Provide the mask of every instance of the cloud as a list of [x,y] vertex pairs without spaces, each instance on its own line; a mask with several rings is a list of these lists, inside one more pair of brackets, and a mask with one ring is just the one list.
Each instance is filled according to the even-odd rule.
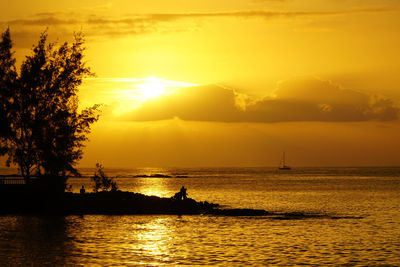
[[246,102],[243,106],[243,95],[236,94],[235,90],[215,85],[184,88],[170,95],[147,101],[139,108],[124,116],[124,120],[141,121],[153,121],[177,118],[189,121],[242,122],[263,122],[318,121],[341,122],[378,120],[383,121],[397,120],[400,113],[399,107],[391,100],[382,96],[371,95],[351,90],[343,89],[329,81],[317,79],[305,79],[303,80],[292,80],[281,83],[275,92],[275,96],[253,101],[246,98]]
[[[361,8],[338,11],[278,11],[256,10],[245,10],[218,12],[198,12],[176,13],[156,13],[134,14],[126,15],[121,18],[112,18],[91,14],[84,16],[81,14],[73,12],[68,13],[58,12],[48,12],[38,13],[29,19],[19,19],[3,22],[12,25],[18,24],[27,25],[39,25],[46,26],[55,24],[72,25],[79,23],[82,24],[93,24],[102,25],[119,24],[134,25],[139,22],[144,23],[152,23],[179,20],[179,19],[198,18],[227,17],[243,17],[241,18],[258,17],[267,19],[274,17],[290,17],[313,16],[321,16],[340,15],[358,13],[376,13],[398,11],[388,7],[373,7],[369,8]],[[78,20],[76,16],[80,17]]]
[[285,2],[288,0],[253,0],[253,2],[257,3],[268,2]]
[[179,117],[180,119],[193,121],[236,121],[241,112],[235,103],[235,95],[233,90],[227,89],[217,86],[195,86],[181,89],[170,95],[154,99],[149,100],[146,102],[138,109],[133,112],[128,116],[130,120],[140,121],[159,120],[164,120]]
[[90,13],[66,12],[46,12],[38,13],[28,18],[10,20],[0,22],[0,25],[7,26],[23,27],[27,31],[26,27],[57,27],[65,29],[67,27],[73,30],[79,29],[85,26],[85,31],[88,36],[105,36],[134,35],[158,31],[164,27],[171,30],[171,25],[167,25],[168,23],[183,20],[199,18],[259,18],[263,19],[282,18],[311,17],[342,15],[358,13],[374,13],[399,11],[389,7],[374,7],[368,8],[351,9],[339,11],[284,11],[252,10],[227,11],[223,12],[200,12],[178,13],[159,13],[137,14],[130,14],[118,17],[111,17],[107,15],[101,15]]

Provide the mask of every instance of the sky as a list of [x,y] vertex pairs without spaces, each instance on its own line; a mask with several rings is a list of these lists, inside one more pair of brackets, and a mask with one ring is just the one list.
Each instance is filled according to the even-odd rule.
[[86,61],[96,76],[85,80],[80,89],[80,106],[85,107],[98,103],[103,103],[102,117],[93,127],[80,166],[93,167],[97,161],[107,167],[197,167],[220,166],[278,166],[283,150],[290,166],[387,166],[400,165],[400,52],[400,0],[206,0],[88,1],[15,0],[3,3],[0,12],[0,31],[10,27],[18,66],[23,60],[44,30],[48,30],[50,40],[60,43],[73,40],[73,33],[81,31],[86,35]]

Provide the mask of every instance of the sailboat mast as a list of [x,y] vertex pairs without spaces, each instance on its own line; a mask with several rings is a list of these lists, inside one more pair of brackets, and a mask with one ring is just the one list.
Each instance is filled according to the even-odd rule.
[[282,154],[282,160],[281,164],[282,163],[280,167],[278,168],[281,170],[288,170],[292,169],[290,167],[286,165],[285,156],[285,151],[283,151]]

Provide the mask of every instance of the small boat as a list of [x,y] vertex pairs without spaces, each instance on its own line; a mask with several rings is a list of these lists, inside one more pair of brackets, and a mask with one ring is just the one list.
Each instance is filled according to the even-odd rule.
[[285,159],[285,152],[283,152],[282,159],[281,163],[279,167],[279,170],[291,170],[291,167],[287,165],[286,166]]

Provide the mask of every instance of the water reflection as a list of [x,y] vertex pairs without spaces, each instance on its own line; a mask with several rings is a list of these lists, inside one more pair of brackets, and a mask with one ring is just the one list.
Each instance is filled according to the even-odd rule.
[[136,244],[132,245],[132,250],[134,254],[139,255],[146,256],[146,263],[151,264],[158,262],[170,262],[169,256],[171,255],[171,242],[173,239],[173,230],[170,226],[170,222],[171,218],[156,218],[153,220],[151,220],[145,224],[139,225],[136,231],[132,232],[132,237],[138,241]]
[[[290,220],[278,220],[259,217],[169,216],[100,216],[94,215],[58,217],[18,216],[0,216],[0,265],[24,266],[61,265],[105,266],[116,265],[216,265],[279,265],[283,266],[307,264],[317,266],[333,265],[397,266],[400,261],[400,212],[400,183],[398,172],[392,177],[342,177],[342,170],[339,176],[325,178],[309,175],[302,180],[298,174],[283,176],[252,175],[242,176],[209,178],[208,174],[195,178],[190,171],[189,178],[116,178],[122,190],[169,197],[183,185],[188,189],[189,196],[197,200],[205,200],[233,207],[263,208],[270,211],[324,213],[340,218],[343,214],[348,219],[313,218]],[[82,184],[90,179],[71,179],[78,191]]]
[[84,215],[86,216],[49,217],[11,216],[0,216],[0,262],[5,265],[20,266],[34,266],[97,265],[101,266],[120,265],[174,265],[195,264],[212,265],[216,264],[233,265],[297,265],[301,264],[320,265],[350,264],[375,265],[382,259],[389,265],[399,261],[395,253],[398,248],[398,238],[390,228],[380,229],[379,234],[371,232],[377,227],[369,223],[369,219],[354,219],[338,220],[315,218],[304,220],[279,221],[266,218],[246,217],[182,216],[122,216]]
[[0,233],[0,251],[1,259],[10,265],[17,265],[22,266],[27,264],[36,266],[43,265],[63,265],[71,263],[71,252],[75,249],[73,240],[69,238],[69,224],[64,217],[47,217],[25,216],[6,216],[0,218],[0,229],[3,229]]
[[151,195],[163,197],[169,197],[173,194],[172,193],[169,187],[169,179],[163,178],[137,178],[137,183],[136,192],[140,192],[146,195]]

